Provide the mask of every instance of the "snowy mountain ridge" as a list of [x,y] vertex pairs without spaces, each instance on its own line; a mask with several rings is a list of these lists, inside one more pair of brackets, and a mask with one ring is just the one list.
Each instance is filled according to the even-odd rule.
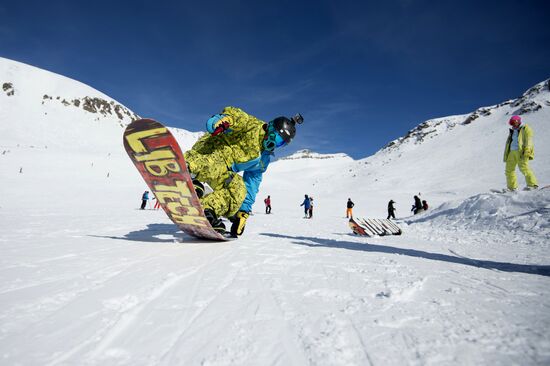
[[530,88],[520,97],[516,99],[503,102],[496,105],[478,108],[472,113],[461,115],[443,117],[427,120],[411,130],[404,136],[388,143],[381,150],[389,150],[398,148],[400,145],[410,143],[415,144],[419,144],[427,138],[432,138],[440,134],[459,126],[468,125],[481,117],[485,117],[490,115],[495,111],[505,106],[509,106],[516,109],[511,112],[514,115],[523,115],[540,110],[544,106],[550,106],[550,78]]
[[299,150],[292,154],[278,159],[281,160],[286,160],[307,159],[352,159],[348,155],[344,153],[328,154],[321,154],[308,149],[302,149],[304,150]]
[[[98,113],[104,116],[108,115],[118,118],[120,123],[127,122],[140,117],[121,104],[102,93],[84,84],[57,74],[3,58],[0,58],[0,63],[2,67],[2,89],[6,96],[17,99],[21,96],[31,106],[39,102],[43,105],[50,103],[59,103],[65,106],[80,108],[90,113]],[[73,95],[66,95],[68,90]]]
[[[0,57],[0,84],[3,88],[0,92],[0,118],[7,121],[8,117],[15,116],[17,123],[5,124],[1,127],[0,144],[7,146],[17,145],[40,147],[48,146],[66,150],[87,149],[103,153],[116,151],[120,153],[119,148],[123,130],[131,121],[140,117],[124,105],[91,87],[66,77],[25,64]],[[184,148],[190,148],[203,132],[191,132],[181,129],[174,129],[175,136]]]
[[88,97],[88,96],[67,100],[59,96],[54,97],[44,94],[42,104],[56,102],[60,103],[65,106],[73,106],[77,108],[81,107],[84,110],[90,113],[96,113],[100,114],[104,117],[109,116],[118,118],[121,127],[125,127],[128,123],[124,124],[123,121],[139,119],[139,116],[132,112],[127,108],[122,105],[117,103],[113,100],[108,101],[108,100],[96,97]]
[[[550,184],[550,165],[546,161],[550,153],[550,100],[549,79],[529,89],[521,98],[504,102],[491,107],[483,107],[470,114],[444,117],[424,122],[405,138],[367,158],[357,161],[347,176],[355,183],[350,185],[349,189],[358,182],[368,185],[373,191],[384,191],[398,186],[411,197],[414,192],[430,193],[430,199],[439,204],[450,198],[449,192],[463,198],[494,188],[501,188],[505,187],[503,155],[505,143],[509,132],[508,120],[512,115],[521,113],[524,122],[530,125],[534,132],[535,158],[530,164],[537,176],[541,185]],[[523,178],[520,174],[519,181],[523,185]]]

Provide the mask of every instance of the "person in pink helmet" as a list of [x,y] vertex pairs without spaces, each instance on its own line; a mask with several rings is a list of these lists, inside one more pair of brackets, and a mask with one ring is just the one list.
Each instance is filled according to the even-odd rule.
[[526,123],[522,123],[521,117],[517,115],[513,115],[509,121],[510,129],[508,138],[506,142],[504,155],[505,169],[508,190],[513,191],[517,190],[518,186],[515,169],[519,165],[519,170],[525,177],[527,186],[527,190],[538,188],[536,176],[529,166],[529,161],[534,159],[533,131]]

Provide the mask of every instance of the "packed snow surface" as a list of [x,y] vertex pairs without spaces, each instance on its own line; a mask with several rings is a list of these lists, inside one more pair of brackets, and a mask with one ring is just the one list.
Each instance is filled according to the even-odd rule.
[[[439,130],[420,143],[407,141],[357,162],[343,154],[325,155],[312,153],[278,161],[270,166],[243,236],[235,242],[199,241],[180,232],[161,210],[138,210],[145,184],[122,148],[122,130],[129,120],[113,115],[101,116],[67,105],[40,102],[48,84],[30,76],[44,71],[0,58],[0,82],[12,82],[16,95],[0,92],[0,304],[0,357],[4,365],[543,365],[550,365],[550,189],[499,194],[489,190],[504,187],[502,151],[507,132],[506,117],[517,107],[505,105],[469,124]],[[355,216],[384,217],[388,199],[396,200],[398,223],[404,231],[402,236],[368,238],[352,235],[345,217],[346,198],[353,198]],[[536,158],[532,164],[542,186],[550,183],[547,104],[541,109],[524,115],[536,132]],[[69,79],[47,75],[64,86],[56,91],[68,98],[102,95]],[[409,213],[413,195],[420,193],[432,206],[427,212],[414,216]],[[301,204],[305,193],[315,197],[313,219],[304,219]],[[174,129],[183,149],[189,149],[199,134]],[[270,194],[274,213],[264,215],[263,198]],[[26,95],[26,82],[34,89]],[[45,134],[34,133],[37,125]]]

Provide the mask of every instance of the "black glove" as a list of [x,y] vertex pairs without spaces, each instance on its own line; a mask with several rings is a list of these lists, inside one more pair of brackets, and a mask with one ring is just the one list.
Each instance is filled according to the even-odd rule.
[[245,228],[246,222],[249,216],[249,213],[245,211],[238,211],[231,219],[232,223],[231,230],[231,236],[236,237],[243,234]]

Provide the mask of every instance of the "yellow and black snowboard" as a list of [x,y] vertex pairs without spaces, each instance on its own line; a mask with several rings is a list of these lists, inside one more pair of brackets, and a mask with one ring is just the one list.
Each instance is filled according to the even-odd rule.
[[160,123],[151,119],[139,119],[128,125],[124,133],[124,146],[130,158],[170,219],[184,232],[198,238],[217,240],[229,240],[229,238],[215,231],[207,220],[193,185],[192,179],[187,169],[187,165],[179,145],[174,137],[167,128]]

